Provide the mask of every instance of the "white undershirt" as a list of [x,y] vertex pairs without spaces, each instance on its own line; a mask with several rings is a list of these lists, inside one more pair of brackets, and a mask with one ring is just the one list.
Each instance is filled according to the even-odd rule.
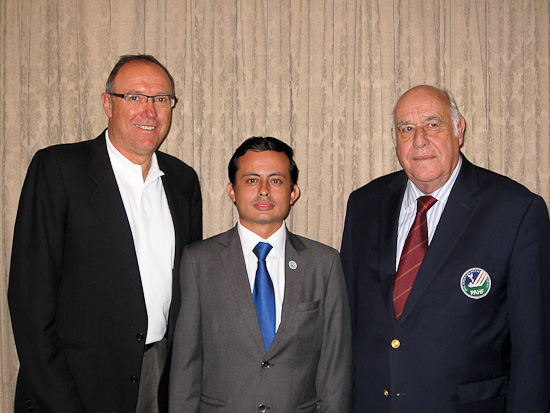
[[430,194],[425,194],[413,184],[411,180],[408,180],[400,212],[398,228],[398,234],[396,254],[396,271],[397,271],[402,251],[407,237],[417,212],[417,199],[422,196],[426,195],[430,195],[437,199],[437,202],[427,211],[428,245],[430,244],[445,207],[451,191],[460,171],[462,163],[462,159],[460,156],[458,163],[450,177],[442,187]]
[[141,279],[148,319],[147,334],[145,344],[158,342],[165,336],[172,295],[172,273],[175,251],[175,233],[172,218],[161,178],[164,174],[159,168],[156,154],[152,154],[151,165],[144,182],[141,165],[134,164],[120,153],[112,144],[106,131],[107,149],[132,233]]
[[284,298],[285,280],[285,263],[286,228],[284,222],[278,230],[267,239],[264,239],[255,233],[244,227],[239,221],[237,226],[246,266],[251,292],[253,292],[258,263],[258,259],[253,250],[256,245],[260,242],[267,242],[273,247],[270,251],[266,258],[266,265],[274,287],[276,314],[276,332],[278,328],[281,320],[282,306]]

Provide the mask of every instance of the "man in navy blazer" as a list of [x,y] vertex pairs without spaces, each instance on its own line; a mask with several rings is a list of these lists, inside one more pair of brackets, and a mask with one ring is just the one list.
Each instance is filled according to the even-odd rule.
[[104,110],[109,119],[108,129],[95,139],[78,143],[54,146],[38,151],[30,165],[21,196],[15,227],[8,295],[14,334],[20,362],[15,402],[15,412],[157,412],[157,387],[166,361],[179,304],[179,277],[175,276],[183,246],[201,238],[201,199],[198,179],[194,170],[176,158],[157,150],[168,133],[175,101],[173,80],[166,68],[153,57],[146,55],[130,55],[122,57],[112,71],[102,98]]
[[[377,179],[352,193],[349,199],[341,252],[351,306],[354,349],[354,383],[353,412],[414,412],[550,412],[549,357],[550,226],[548,210],[542,198],[510,179],[473,165],[461,153],[465,124],[450,93],[428,86],[418,86],[406,92],[395,106],[393,131],[397,156],[403,170]],[[416,198],[431,194],[437,201],[427,214],[428,247],[404,306],[401,316],[397,318],[392,297],[398,264],[417,208]]]

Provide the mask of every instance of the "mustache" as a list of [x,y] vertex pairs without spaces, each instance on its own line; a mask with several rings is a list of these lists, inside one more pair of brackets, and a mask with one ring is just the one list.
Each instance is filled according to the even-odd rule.
[[253,205],[264,204],[276,205],[276,203],[267,197],[263,197],[253,202]]

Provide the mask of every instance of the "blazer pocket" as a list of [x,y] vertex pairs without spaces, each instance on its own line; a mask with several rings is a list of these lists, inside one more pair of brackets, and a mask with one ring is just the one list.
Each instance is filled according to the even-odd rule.
[[459,395],[460,403],[463,404],[482,401],[494,398],[503,395],[507,393],[508,380],[508,376],[501,376],[496,378],[459,385]]
[[298,303],[296,307],[296,312],[304,312],[308,311],[317,310],[318,309],[320,304],[320,299],[315,301]]
[[320,398],[316,396],[314,398],[310,399],[305,402],[298,405],[297,408],[297,412],[302,413],[316,412],[322,408],[322,402]]
[[205,395],[201,393],[200,400],[201,400],[201,404],[206,404],[212,406],[221,407],[225,407],[225,402],[218,399],[215,399]]

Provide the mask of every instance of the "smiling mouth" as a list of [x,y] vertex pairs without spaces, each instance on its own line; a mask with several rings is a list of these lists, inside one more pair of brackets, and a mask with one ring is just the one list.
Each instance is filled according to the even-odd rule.
[[143,130],[151,131],[157,128],[155,126],[141,125],[134,125],[137,127]]

